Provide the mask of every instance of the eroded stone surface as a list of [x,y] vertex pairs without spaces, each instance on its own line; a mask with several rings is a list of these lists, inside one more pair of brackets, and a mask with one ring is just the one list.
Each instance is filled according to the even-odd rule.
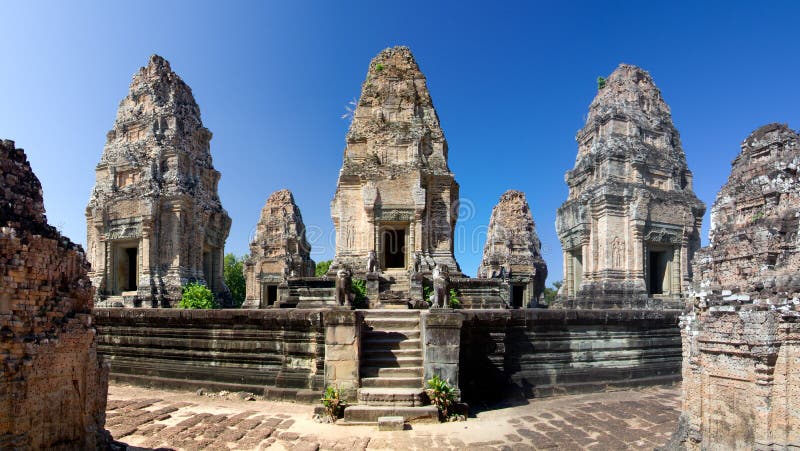
[[99,299],[108,299],[107,305],[171,305],[181,298],[181,287],[191,281],[202,281],[225,303],[231,298],[223,279],[223,252],[231,221],[221,204],[216,190],[221,174],[213,168],[210,150],[211,132],[202,125],[199,108],[188,85],[172,70],[168,61],[154,54],[148,64],[134,75],[129,94],[121,101],[113,128],[109,131],[101,159],[96,168],[96,182],[86,210],[88,258],[93,267],[90,275]]
[[300,210],[295,203],[292,193],[287,188],[271,194],[261,212],[254,241],[250,245],[250,254],[244,265],[246,284],[246,298],[242,308],[263,308],[273,305],[277,302],[278,285],[283,283],[290,277],[314,277],[315,263],[310,257],[311,247],[306,238],[305,227]]
[[448,148],[423,75],[409,49],[405,47],[395,47],[382,51],[371,62],[346,139],[343,163],[331,209],[336,232],[336,254],[332,271],[339,265],[348,266],[351,270],[363,273],[369,262],[369,251],[375,250],[381,270],[403,273],[413,264],[413,252],[419,252],[422,270],[429,272],[436,263],[448,266],[451,274],[461,274],[453,255],[453,233],[456,221],[459,188],[447,164]]
[[800,183],[797,175],[800,164],[800,135],[783,124],[768,124],[756,130],[742,143],[741,152],[733,162],[730,177],[718,194],[711,211],[710,246],[702,249],[694,260],[695,279],[714,291],[725,289],[761,297],[789,297],[800,292],[800,246],[798,240],[798,225],[800,221]]
[[87,276],[88,265],[82,249],[46,223],[40,182],[33,173],[22,149],[16,149],[13,141],[0,141],[0,332],[0,449],[91,449],[104,444],[107,439],[104,431],[108,368],[97,354],[94,328],[91,315],[93,289]]
[[800,260],[798,252],[797,232],[800,213],[800,178],[796,175],[800,160],[800,136],[785,125],[770,124],[756,130],[742,143],[742,151],[734,161],[730,177],[719,193],[712,210],[711,245],[697,252],[691,310],[681,317],[683,348],[683,385],[681,422],[670,446],[691,449],[786,449],[800,446],[800,292]]
[[505,276],[510,278],[512,292],[511,299],[512,305],[516,307],[526,307],[536,302],[543,290],[547,274],[547,267],[541,255],[541,243],[537,235],[533,218],[525,194],[515,190],[509,190],[502,195],[498,204],[494,207],[489,224],[482,262],[477,272],[480,277],[498,277]]
[[689,263],[700,244],[699,230],[705,207],[692,190],[692,175],[687,166],[678,131],[673,125],[670,110],[649,74],[638,67],[622,64],[609,77],[591,104],[585,127],[577,133],[578,153],[575,165],[565,176],[569,189],[568,199],[558,210],[556,226],[563,247],[565,282],[559,295],[559,305],[585,307],[661,307],[664,303],[642,302],[649,297],[677,299],[691,280]]

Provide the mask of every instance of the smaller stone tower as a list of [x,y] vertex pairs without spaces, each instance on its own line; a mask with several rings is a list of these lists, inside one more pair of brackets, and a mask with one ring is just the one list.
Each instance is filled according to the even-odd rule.
[[262,210],[256,230],[256,235],[250,246],[250,255],[243,265],[246,283],[246,297],[242,308],[265,308],[275,305],[278,300],[278,287],[291,277],[309,277],[314,275],[315,263],[310,257],[311,247],[306,238],[305,227],[300,210],[295,203],[292,193],[287,188],[271,194]]
[[541,244],[535,229],[535,224],[525,194],[519,191],[509,190],[504,193],[493,210],[489,224],[482,262],[478,270],[479,277],[504,277],[509,279],[511,287],[510,303],[514,307],[526,307],[535,305],[544,288],[547,274],[547,267],[541,255]]

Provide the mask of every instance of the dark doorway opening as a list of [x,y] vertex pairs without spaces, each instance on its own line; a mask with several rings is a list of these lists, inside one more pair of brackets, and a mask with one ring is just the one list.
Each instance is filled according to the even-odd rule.
[[524,300],[525,286],[523,285],[512,285],[512,307],[519,308],[523,307]]
[[383,245],[384,263],[386,268],[405,268],[405,229],[389,229],[384,231],[383,236]]
[[127,258],[128,268],[126,284],[124,291],[131,291],[137,289],[138,258],[138,248],[127,248],[125,250]]
[[663,294],[667,266],[664,251],[649,251],[649,294],[653,295],[656,294]]
[[277,301],[277,285],[268,285],[267,288],[267,305],[270,306],[274,305]]

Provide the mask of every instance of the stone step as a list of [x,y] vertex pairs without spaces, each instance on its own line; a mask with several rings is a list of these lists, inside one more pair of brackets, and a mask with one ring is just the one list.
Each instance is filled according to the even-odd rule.
[[374,348],[368,346],[370,345],[365,345],[362,351],[361,357],[364,362],[369,362],[377,359],[381,361],[392,360],[400,358],[422,358],[422,352],[420,348],[412,349],[396,349]]
[[420,329],[415,330],[397,331],[364,330],[362,335],[365,340],[373,341],[374,340],[381,342],[398,341],[411,341],[420,339]]
[[384,338],[379,336],[370,336],[368,337],[364,337],[362,344],[363,349],[388,349],[386,350],[395,349],[421,349],[421,342],[419,338],[401,339],[394,337],[388,337]]
[[409,377],[422,378],[424,374],[422,367],[389,367],[367,366],[361,366],[360,371],[361,377]]
[[420,406],[416,407],[400,406],[382,406],[360,405],[353,405],[345,408],[344,417],[345,423],[377,423],[377,418],[385,416],[402,416],[406,422],[413,423],[439,423],[439,414],[438,409],[434,406]]
[[423,389],[391,388],[362,388],[358,390],[358,395],[357,399],[360,404],[375,406],[405,406],[409,407],[422,406],[429,404],[427,396]]
[[407,318],[399,317],[395,318],[389,317],[383,317],[379,318],[365,318],[365,325],[372,330],[387,331],[410,330],[419,330],[419,318]]
[[371,310],[366,310],[364,315],[365,319],[376,318],[385,318],[389,317],[404,318],[413,318],[420,319],[420,310],[402,311],[393,311]]
[[423,385],[422,377],[365,377],[361,378],[361,388],[415,388],[420,389]]
[[372,366],[384,368],[397,368],[418,367],[423,365],[423,359],[421,356],[411,357],[376,356],[367,361],[365,359],[362,363],[366,366]]

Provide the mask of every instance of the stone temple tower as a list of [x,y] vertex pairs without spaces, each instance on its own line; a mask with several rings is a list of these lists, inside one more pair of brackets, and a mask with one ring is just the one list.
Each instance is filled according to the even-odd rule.
[[705,207],[692,190],[692,175],[688,168],[678,132],[672,122],[670,110],[649,74],[636,66],[621,64],[607,79],[590,106],[586,125],[577,133],[578,153],[575,165],[565,176],[570,195],[557,212],[556,228],[563,248],[565,278],[557,304],[567,307],[680,307],[678,300],[691,279],[689,262],[700,244],[699,232]]
[[296,204],[292,193],[285,188],[271,194],[263,207],[256,229],[256,235],[250,245],[250,254],[243,265],[246,284],[246,298],[242,308],[264,308],[277,305],[278,297],[278,287],[290,277],[309,277],[314,275],[315,263],[310,257],[311,247],[306,238],[305,227],[300,210]]
[[230,293],[224,283],[222,270],[224,245],[232,222],[221,204],[216,190],[221,174],[213,168],[210,150],[211,132],[202,125],[199,108],[188,85],[174,72],[164,58],[153,54],[148,64],[135,74],[128,94],[120,104],[113,128],[108,132],[106,145],[96,170],[96,182],[86,210],[88,257],[92,265],[90,276],[103,305],[154,305],[171,306],[180,299],[182,286],[192,281],[204,282],[222,301],[230,300]]
[[346,146],[335,195],[331,205],[331,212],[336,231],[336,253],[333,268],[343,265],[355,271],[364,271],[371,251],[375,251],[380,269],[386,273],[402,273],[412,265],[415,253],[419,254],[422,271],[429,271],[436,264],[447,266],[451,275],[460,275],[461,271],[453,256],[453,237],[457,216],[459,186],[448,166],[448,148],[423,75],[410,50],[405,47],[394,47],[382,51],[371,61],[346,140]]
[[547,266],[541,254],[541,243],[537,235],[533,218],[525,194],[515,190],[508,190],[501,197],[499,202],[493,209],[487,232],[487,236],[482,261],[478,269],[479,277],[506,277],[509,281],[511,290],[510,303],[512,307],[526,307],[534,305],[543,291],[547,274]]

